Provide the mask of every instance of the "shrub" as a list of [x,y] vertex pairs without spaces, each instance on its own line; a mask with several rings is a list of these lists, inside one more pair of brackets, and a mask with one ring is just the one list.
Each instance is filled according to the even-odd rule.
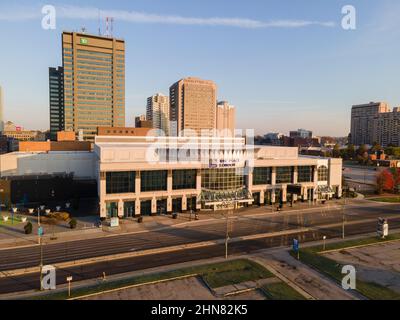
[[32,232],[33,227],[31,222],[27,222],[24,227],[24,230],[25,234],[31,234]]
[[177,213],[173,213],[172,216],[173,219],[177,219],[178,214]]
[[69,221],[69,225],[71,229],[75,229],[77,227],[77,223],[76,219],[72,218],[74,219],[72,219]]
[[138,219],[138,223],[142,223],[143,222],[143,218],[141,215]]

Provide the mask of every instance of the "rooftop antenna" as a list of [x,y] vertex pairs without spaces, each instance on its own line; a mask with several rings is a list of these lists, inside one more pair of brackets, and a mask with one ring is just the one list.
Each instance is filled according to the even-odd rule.
[[81,33],[85,34],[87,29],[85,28],[87,27],[83,26],[81,28]]
[[100,10],[98,10],[98,35],[101,36],[101,25],[100,21],[101,19]]
[[106,17],[106,27],[105,36],[110,37],[112,37],[113,31],[113,26],[114,18],[112,17]]

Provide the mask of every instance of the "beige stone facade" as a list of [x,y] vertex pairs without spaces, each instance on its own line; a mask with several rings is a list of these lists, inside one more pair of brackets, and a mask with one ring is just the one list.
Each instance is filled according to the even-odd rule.
[[100,202],[100,216],[106,218],[115,216],[124,217],[133,217],[141,215],[150,215],[191,210],[219,210],[231,206],[236,208],[251,205],[268,205],[290,201],[315,201],[341,196],[342,184],[342,160],[298,156],[298,148],[278,147],[262,147],[245,145],[245,138],[219,137],[107,137],[97,136],[95,144],[95,152],[98,181],[98,190]]
[[224,101],[217,103],[216,128],[220,134],[233,136],[235,132],[236,124],[236,108],[225,101]]
[[170,117],[171,135],[191,135],[190,130],[197,135],[201,135],[202,130],[214,130],[216,127],[216,108],[217,86],[213,81],[207,80],[203,80],[198,78],[188,77],[177,82],[170,87]]

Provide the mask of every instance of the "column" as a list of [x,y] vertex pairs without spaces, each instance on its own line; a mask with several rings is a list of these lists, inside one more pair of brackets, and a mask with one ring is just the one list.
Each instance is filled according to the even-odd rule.
[[[136,171],[135,180],[135,191],[136,195],[140,195],[141,189],[141,175],[140,171]],[[140,211],[140,208],[139,209]]]
[[100,201],[100,218],[106,218],[107,216],[106,208],[106,204],[105,201]]
[[187,210],[187,197],[188,196],[184,195],[182,197],[182,212],[188,211]]
[[297,184],[298,182],[298,167],[296,166],[294,166],[293,173],[293,184]]
[[173,188],[173,182],[172,178],[173,178],[172,174],[172,170],[168,170],[167,179],[167,190],[169,195],[172,192]]
[[303,188],[303,192],[302,196],[304,201],[307,201],[308,199],[308,188],[306,187]]
[[119,199],[118,204],[118,217],[121,218],[124,216],[124,204],[123,200]]
[[246,177],[246,181],[247,187],[250,192],[252,192],[253,180],[253,168],[248,168],[249,171],[247,176]]
[[152,215],[156,215],[157,213],[157,201],[155,197],[153,197],[151,201],[151,213]]
[[288,187],[284,186],[282,188],[282,202],[286,203],[287,201],[287,188]]
[[198,169],[196,173],[196,189],[198,194],[200,194],[201,190],[201,172],[200,170],[202,169]]
[[272,189],[271,192],[271,202],[273,205],[276,201],[276,198],[275,189]]
[[135,203],[135,216],[140,216],[141,212],[140,210],[141,208],[141,203],[139,198],[136,198]]
[[262,189],[260,192],[260,206],[264,204],[265,202],[264,196],[264,192]]
[[172,198],[173,197],[169,196],[167,198],[167,213],[171,213],[172,211]]
[[271,185],[276,185],[276,167],[272,167],[271,178]]

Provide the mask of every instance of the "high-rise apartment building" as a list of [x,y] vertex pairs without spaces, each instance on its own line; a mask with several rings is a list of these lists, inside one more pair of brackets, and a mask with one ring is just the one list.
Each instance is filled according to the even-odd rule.
[[153,128],[162,130],[165,135],[168,136],[170,127],[169,129],[170,124],[169,117],[169,110],[170,106],[169,101],[169,97],[159,93],[152,96],[147,99],[146,118],[152,122],[152,126]]
[[208,130],[208,131],[216,129],[216,104],[217,86],[213,81],[190,77],[181,80],[177,82],[170,87],[170,135],[188,135],[188,129],[193,130],[197,135],[201,134],[202,130]]
[[57,132],[64,130],[64,73],[62,67],[54,68],[50,67],[49,70],[49,95],[50,117],[50,137],[54,142],[57,138]]
[[376,142],[382,146],[386,147],[390,145],[396,146],[400,146],[400,108],[394,108],[393,112],[389,112],[381,113],[379,115],[375,121],[373,137],[374,142]]
[[359,145],[366,144],[371,145],[378,140],[379,133],[377,130],[377,120],[381,113],[391,112],[387,103],[381,102],[371,102],[367,104],[355,105],[352,107],[351,118],[351,143],[355,145]]
[[2,88],[0,85],[0,132],[3,132],[4,130],[4,125],[3,112],[4,102],[4,98]]
[[119,39],[72,32],[64,32],[62,36],[64,81],[64,108],[65,130],[71,130],[76,132],[83,131],[84,140],[93,140],[99,126],[124,127],[125,123],[125,41]]
[[230,105],[227,101],[220,101],[222,102],[218,102],[217,106],[216,117],[216,130],[217,128],[219,134],[221,134],[233,136],[235,133],[236,110],[234,106]]

